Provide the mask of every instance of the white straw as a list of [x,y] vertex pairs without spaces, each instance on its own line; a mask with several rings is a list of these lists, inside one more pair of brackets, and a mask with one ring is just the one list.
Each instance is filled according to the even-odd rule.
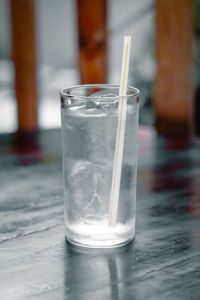
[[119,101],[118,116],[119,114],[118,121],[117,132],[116,137],[115,152],[113,168],[112,185],[110,195],[110,201],[109,222],[109,227],[115,227],[117,223],[118,209],[119,195],[121,178],[122,164],[123,157],[124,141],[125,131],[126,125],[127,103],[127,96],[126,98],[127,90],[128,74],[130,57],[131,37],[129,36],[125,36],[124,39],[123,54],[122,59],[121,74],[120,89],[119,94],[120,98]]

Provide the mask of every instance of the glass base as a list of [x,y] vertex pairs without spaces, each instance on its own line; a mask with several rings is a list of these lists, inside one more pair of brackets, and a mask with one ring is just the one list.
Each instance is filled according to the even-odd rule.
[[65,233],[66,240],[74,245],[81,246],[79,247],[96,248],[107,248],[120,247],[125,245],[133,241],[135,234],[135,228],[129,232],[107,234],[102,235],[94,234],[92,236],[81,234],[75,233],[68,229],[66,229],[66,235]]

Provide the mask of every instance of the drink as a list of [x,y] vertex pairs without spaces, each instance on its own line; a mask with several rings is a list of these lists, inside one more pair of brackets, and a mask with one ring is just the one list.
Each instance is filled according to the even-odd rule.
[[133,238],[135,229],[135,209],[137,158],[137,135],[138,113],[138,103],[132,99],[128,100],[127,105],[126,131],[125,135],[122,171],[120,189],[117,225],[111,228],[108,225],[109,217],[110,194],[112,182],[113,165],[118,117],[118,106],[119,100],[116,96],[111,95],[105,100],[103,95],[94,96],[88,101],[74,100],[73,104],[61,106],[63,154],[64,188],[65,218],[66,238],[74,243],[96,247],[106,247],[122,244]]

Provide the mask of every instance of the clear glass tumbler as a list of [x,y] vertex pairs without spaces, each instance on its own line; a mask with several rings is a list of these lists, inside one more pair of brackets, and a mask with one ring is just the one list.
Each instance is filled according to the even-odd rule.
[[115,85],[101,84],[95,85],[81,85],[63,89],[60,93],[61,103],[61,111],[63,162],[64,194],[64,204],[66,237],[70,242],[82,246],[100,248],[119,246],[127,243],[134,238],[135,230],[136,198],[137,154],[138,119],[139,105],[139,90],[128,86],[127,93],[127,111],[121,176],[118,207],[117,224],[113,227],[109,227],[109,212],[116,140],[116,135],[119,115],[118,108],[120,99],[119,94],[119,86]]

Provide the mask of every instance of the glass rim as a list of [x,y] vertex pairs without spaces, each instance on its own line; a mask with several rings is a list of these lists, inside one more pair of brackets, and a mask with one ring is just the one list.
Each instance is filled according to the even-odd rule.
[[[93,96],[91,95],[87,96],[78,94],[71,94],[71,95],[66,93],[67,91],[74,90],[81,88],[100,88],[104,89],[109,88],[118,88],[119,90],[120,86],[119,85],[111,84],[79,84],[81,85],[76,85],[67,87],[60,90],[60,96],[66,98],[71,98],[76,97],[76,99],[79,99],[87,101],[87,100],[91,100]],[[140,90],[134,87],[128,86],[127,87],[127,88],[130,92],[131,93],[125,96],[127,99],[133,97],[138,97],[140,94]],[[110,100],[111,100],[111,96],[101,95],[101,99]],[[113,95],[112,99],[119,99],[123,97],[118,95]]]

